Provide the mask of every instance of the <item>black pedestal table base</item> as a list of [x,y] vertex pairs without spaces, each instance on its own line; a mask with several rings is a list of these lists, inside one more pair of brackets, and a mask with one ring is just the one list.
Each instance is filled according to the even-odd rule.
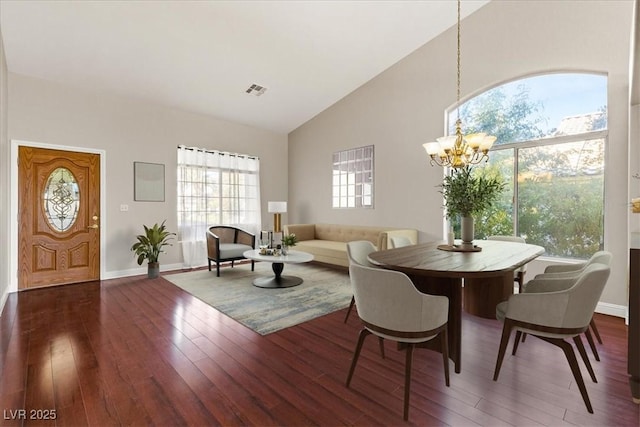
[[267,288],[282,288],[298,286],[303,282],[303,278],[292,276],[282,276],[281,274],[284,268],[284,263],[272,262],[272,269],[275,275],[272,277],[263,277],[257,278],[253,281],[253,285],[258,287]]

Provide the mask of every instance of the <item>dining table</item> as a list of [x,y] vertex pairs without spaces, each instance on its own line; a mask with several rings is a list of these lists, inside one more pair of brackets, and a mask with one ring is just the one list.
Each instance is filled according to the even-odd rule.
[[[439,242],[432,242],[373,252],[367,257],[371,263],[382,268],[403,272],[409,277],[420,292],[436,295],[443,295],[449,298],[448,334],[449,356],[453,360],[456,374],[461,372],[462,319],[462,311],[481,317],[495,319],[495,309],[497,304],[508,299],[514,291],[514,271],[546,252],[543,247],[531,244],[490,240],[475,240],[473,251],[457,251],[459,244],[452,247]],[[438,346],[431,342],[426,342],[424,346],[439,352]]]

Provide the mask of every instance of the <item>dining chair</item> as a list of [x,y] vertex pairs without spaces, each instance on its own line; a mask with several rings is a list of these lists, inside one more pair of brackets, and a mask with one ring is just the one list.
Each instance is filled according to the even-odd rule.
[[[378,249],[370,241],[362,240],[360,241],[352,241],[347,243],[347,254],[350,265],[354,264],[358,265],[362,265],[370,267],[376,267],[368,261],[368,255]],[[354,305],[355,305],[355,299],[353,295],[343,323],[346,323]]]
[[[553,264],[546,267],[543,273],[536,275],[535,279],[555,279],[573,277],[577,277],[590,265],[596,263],[604,264],[610,266],[612,258],[612,254],[607,251],[597,251],[586,262],[571,264]],[[600,361],[596,346],[591,334],[588,330],[585,335],[596,360]],[[598,330],[594,319],[592,318],[590,322],[590,328],[599,344],[604,344]]]
[[345,386],[350,385],[365,338],[369,335],[373,335],[400,343],[406,348],[404,398],[404,420],[408,420],[412,361],[414,348],[416,344],[439,338],[444,367],[445,383],[449,387],[449,366],[447,328],[449,301],[447,297],[431,295],[419,292],[409,277],[401,272],[352,264],[349,268],[350,276],[358,309],[358,314],[363,323],[363,328],[360,333]]
[[390,246],[393,250],[393,248],[398,248],[406,246],[409,246],[413,244],[409,238],[404,236],[395,236],[390,238]]
[[607,265],[594,263],[585,269],[574,284],[567,289],[557,290],[553,288],[553,282],[547,281],[548,288],[540,292],[527,292],[511,295],[509,299],[496,307],[496,317],[504,324],[493,379],[497,380],[512,330],[516,330],[516,340],[523,333],[535,336],[562,349],[569,364],[588,411],[594,413],[572,345],[564,339],[572,339],[587,368],[593,382],[597,381],[583,345],[580,335],[589,329],[589,324],[610,273],[610,269]]
[[[526,240],[520,236],[504,235],[494,235],[487,237],[487,240],[503,241],[521,243],[525,244]],[[518,292],[521,294],[524,283],[524,278],[526,271],[526,264],[525,264],[514,271],[514,280],[518,285]]]

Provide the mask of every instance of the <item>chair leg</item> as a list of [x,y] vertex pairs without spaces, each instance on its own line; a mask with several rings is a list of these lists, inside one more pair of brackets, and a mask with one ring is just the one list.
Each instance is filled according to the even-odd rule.
[[346,383],[346,386],[349,387],[356,365],[363,345],[363,343],[366,337],[372,333],[366,329],[362,329],[359,335],[359,337],[352,361],[348,376]]
[[216,265],[217,277],[221,276],[220,275],[220,262],[218,261],[216,261]]
[[355,303],[355,298],[356,297],[352,296],[351,302],[345,317],[344,322],[345,323],[346,323],[349,317],[351,311]]
[[[553,343],[558,346],[563,350],[571,368],[573,374],[582,396],[585,404],[589,413],[593,413],[593,409],[591,405],[584,381],[578,365],[574,350],[572,346],[567,342],[563,340],[559,339],[547,339],[546,340]],[[555,343],[551,341],[556,341]]]
[[408,343],[406,351],[405,374],[404,404],[404,420],[408,422],[408,420],[410,393],[411,378],[412,360],[414,345],[413,343]]
[[518,330],[516,333],[512,351],[512,355],[516,356],[517,349],[520,341],[523,334],[522,332]]
[[497,381],[506,350],[510,336],[511,331],[512,327],[512,322],[509,318],[505,318],[504,322],[502,335],[495,367],[493,379],[495,381]]
[[255,264],[255,260],[252,260],[251,263],[251,271],[256,271],[254,270]]
[[590,375],[593,382],[597,384],[597,380],[594,372],[581,339],[579,335],[578,335],[573,338],[576,346]]
[[449,365],[448,341],[448,332],[446,324],[444,328],[440,333],[441,347],[441,351],[444,365],[445,381],[446,386],[448,387],[450,386]]
[[[586,388],[573,348],[571,344],[562,339],[557,338],[537,337],[556,346],[560,347],[563,351],[566,357],[583,399],[589,413],[593,413],[593,409],[590,402]],[[585,349],[581,341],[576,341],[576,346],[582,346],[583,351]]]
[[596,346],[590,331],[588,328],[585,332],[586,337],[592,352],[596,360],[596,361],[600,361],[599,354],[598,354]]
[[603,342],[600,335],[593,317],[592,318],[590,322],[590,326],[593,331],[594,335],[595,335],[598,342],[598,343],[603,344]]
[[384,360],[385,357],[384,346],[384,339],[381,337],[379,337],[379,345],[381,356]]
[[208,269],[210,272],[212,268],[211,267],[211,259],[208,259]]
[[231,262],[231,266],[233,269],[234,265],[234,260],[232,260]]

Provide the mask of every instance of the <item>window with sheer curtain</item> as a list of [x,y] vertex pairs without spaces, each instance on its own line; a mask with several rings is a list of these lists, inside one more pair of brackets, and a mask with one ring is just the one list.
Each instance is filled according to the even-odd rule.
[[178,239],[183,252],[184,266],[190,268],[207,264],[206,235],[208,227],[215,225],[225,225],[238,227],[255,234],[261,230],[259,158],[241,154],[214,151],[191,147],[179,146],[177,168]]

